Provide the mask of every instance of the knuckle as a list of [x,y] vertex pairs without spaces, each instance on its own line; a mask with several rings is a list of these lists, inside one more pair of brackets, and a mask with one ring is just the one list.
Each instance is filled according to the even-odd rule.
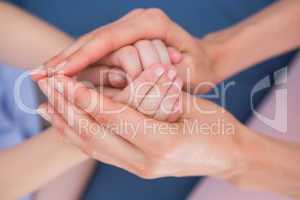
[[149,19],[151,19],[151,21],[157,24],[163,26],[161,25],[166,25],[166,21],[167,22],[169,18],[168,17],[161,9],[155,8],[151,8],[149,9],[144,12],[146,17]]
[[[115,48],[115,38],[117,37],[117,33],[113,30],[112,26],[105,26],[107,27],[102,27],[104,28],[100,30],[102,31],[97,32],[93,38],[94,41],[97,41],[97,40],[103,44],[103,46],[104,46],[110,51],[116,50],[118,48]],[[94,42],[96,43],[98,42]]]
[[134,58],[138,58],[138,52],[136,48],[134,46],[130,45],[128,46],[127,46],[121,49],[120,52],[122,56],[123,58],[123,56],[126,57]]
[[164,11],[158,8],[150,8],[146,10],[146,14],[150,17],[153,17],[155,19],[161,19],[159,20],[163,19],[166,19],[167,17],[167,16],[164,12]]
[[147,24],[149,30],[154,30],[159,38],[162,39],[163,39],[167,36],[165,35],[169,28],[170,22],[169,17],[161,10],[157,8],[150,8],[144,12],[145,21],[152,22]]
[[142,8],[138,8],[133,10],[129,13],[131,14],[135,14],[133,15],[138,14],[142,13],[146,10]]
[[136,41],[134,45],[138,53],[139,51],[140,53],[140,49],[146,47],[152,46],[151,41],[146,39],[140,39],[142,40],[138,40],[137,43]]

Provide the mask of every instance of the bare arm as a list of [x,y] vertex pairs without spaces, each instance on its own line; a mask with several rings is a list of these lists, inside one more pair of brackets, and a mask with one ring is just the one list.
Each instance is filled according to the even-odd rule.
[[54,180],[50,182],[45,186],[43,187],[35,194],[34,199],[37,200],[51,200],[55,199],[72,200],[79,200],[83,193],[85,189],[90,177],[93,174],[91,173],[94,169],[95,165],[95,161],[91,160],[88,160],[70,169],[65,173]]
[[229,181],[230,181],[235,185],[242,189],[258,191],[270,191],[279,194],[296,198],[297,200],[300,196],[300,172],[299,168],[300,164],[300,144],[294,144],[279,140],[260,134],[258,134],[249,129],[244,131],[243,141],[240,144],[240,148],[244,150],[243,167],[232,170],[236,172],[236,176],[230,177]]
[[[87,156],[71,145],[66,143],[60,139],[54,129],[50,128],[37,136],[16,146],[9,149],[0,151],[0,160],[1,164],[0,177],[0,199],[16,199],[26,195],[35,191],[39,188],[68,170],[82,162],[87,160]],[[60,190],[64,189],[68,193],[72,193],[72,190],[66,190],[67,185],[61,185]],[[71,173],[79,178],[76,180],[85,179],[80,177],[80,173],[77,174]],[[71,178],[70,174],[65,176],[71,179],[69,180],[74,180],[74,176]],[[77,187],[75,182],[75,189],[82,185],[81,182]],[[83,175],[87,173],[84,171]],[[79,191],[75,191],[76,194]]]
[[72,42],[72,39],[65,34],[46,23],[27,13],[16,7],[4,2],[0,1],[0,25],[1,23],[0,32],[0,62],[21,67],[28,68],[40,65],[46,59],[54,55],[67,46]]
[[[100,60],[108,54],[118,49],[142,39],[160,39],[164,41],[166,45],[177,49],[184,55],[177,65],[178,72],[185,83],[185,90],[191,93],[201,93],[206,92],[212,88],[203,86],[203,82],[217,83],[247,68],[254,64],[296,48],[300,46],[300,29],[299,25],[300,13],[300,2],[296,0],[282,0],[275,3],[253,16],[234,26],[230,27],[225,30],[210,34],[203,38],[197,38],[192,36],[175,23],[162,11],[158,9],[138,9],[131,12],[122,18],[121,23],[112,23],[104,27],[100,27],[82,37],[69,48],[67,48],[56,56],[46,62],[44,72],[32,77],[37,81],[45,76],[48,67],[57,69],[68,75],[74,75]],[[202,87],[198,87],[200,82]]]
[[220,79],[224,79],[254,64],[297,48],[300,46],[300,28],[299,24],[300,18],[300,1],[290,0],[282,0],[270,6],[264,10],[237,25],[220,32],[210,34],[203,40],[216,64],[216,70]]
[[[86,159],[80,152],[69,145],[64,144],[55,135],[53,129],[49,129],[34,138],[6,151],[0,151],[1,168],[0,177],[0,199],[7,199],[20,197],[34,191],[43,186],[37,193],[36,199],[56,199],[51,195],[59,195],[59,199],[73,200],[78,199],[92,170],[93,162],[89,160],[73,168],[71,168]],[[36,18],[16,7],[4,2],[0,2],[0,62],[28,69],[41,64],[43,60],[54,55],[72,42],[71,38],[48,24]],[[72,190],[66,190],[72,181]],[[68,168],[71,171],[64,173]],[[62,190],[66,191],[63,193],[59,192]],[[45,186],[50,180],[51,182]],[[30,159],[27,158],[30,154]]]

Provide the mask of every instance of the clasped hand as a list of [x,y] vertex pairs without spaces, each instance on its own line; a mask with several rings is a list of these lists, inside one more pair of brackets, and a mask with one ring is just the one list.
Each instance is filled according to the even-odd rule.
[[[41,71],[32,77],[38,81],[40,87],[49,100],[47,104],[40,105],[39,111],[48,115],[47,119],[72,143],[88,155],[98,160],[127,170],[144,178],[154,178],[166,176],[192,176],[207,175],[221,177],[233,177],[237,166],[242,165],[241,134],[239,134],[244,127],[223,109],[210,102],[183,92],[182,88],[191,93],[208,91],[208,88],[197,87],[197,83],[207,80],[216,84],[219,80],[209,59],[199,42],[156,10],[144,11],[138,9],[113,24],[97,30],[83,37],[66,50],[46,63],[49,72]],[[139,40],[142,35],[153,33],[149,37],[166,35],[170,28],[175,35],[169,35],[163,40]],[[150,18],[159,25],[163,21],[165,26],[151,26],[138,21]],[[145,28],[136,27],[136,33],[132,33],[132,27],[125,27],[129,24],[139,23]],[[44,78],[55,65],[54,77]],[[124,41],[119,41],[118,33],[122,32]],[[188,69],[192,72],[191,77],[186,77]],[[114,33],[115,38],[111,38],[107,33]],[[76,75],[78,80],[66,77]],[[178,38],[182,39],[182,43],[178,43]],[[141,14],[141,18],[135,17]],[[87,82],[93,84],[83,84]]]

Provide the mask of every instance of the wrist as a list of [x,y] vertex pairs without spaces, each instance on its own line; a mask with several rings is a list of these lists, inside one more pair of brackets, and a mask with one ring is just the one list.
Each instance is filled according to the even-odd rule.
[[207,35],[200,41],[203,46],[204,50],[209,58],[211,62],[214,74],[217,82],[221,82],[222,81],[228,77],[228,72],[225,71],[224,67],[229,65],[227,64],[231,54],[227,44],[229,39],[227,34],[223,34],[223,32],[217,32],[215,33],[211,33]]
[[300,146],[298,145],[280,141],[266,136],[244,127],[240,141],[241,156],[237,165],[238,167],[234,169],[231,176],[227,177],[227,180],[239,188],[247,190],[273,192],[282,195],[300,198],[300,186],[299,182],[300,178],[300,173],[299,169],[300,159],[299,154],[300,150]]
[[219,82],[224,80],[228,78],[238,72],[247,65],[247,59],[242,56],[247,54],[244,47],[244,41],[243,36],[247,31],[245,26],[238,25],[218,32],[212,33],[205,36],[201,41],[207,54],[211,61],[213,70],[215,73],[216,78]]

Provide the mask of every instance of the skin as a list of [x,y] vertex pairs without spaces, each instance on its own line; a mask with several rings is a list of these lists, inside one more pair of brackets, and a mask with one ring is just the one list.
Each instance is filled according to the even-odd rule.
[[[176,121],[181,115],[181,109],[174,110],[173,106],[168,109],[163,108],[165,99],[169,105],[171,99],[174,106],[179,99],[182,87],[182,81],[175,76],[167,77],[164,81],[164,75],[169,76],[169,72],[174,70],[174,68],[162,65],[155,65],[142,72],[142,74],[127,87],[122,91],[118,92],[113,98],[105,97],[107,99],[114,101],[124,102],[124,105],[130,105],[138,114],[142,113],[149,116],[149,119],[157,119],[171,122]],[[106,140],[101,141],[102,145],[106,147],[107,154],[102,154],[104,160],[108,160],[108,163],[115,164],[115,159],[116,151],[124,150],[125,154],[123,161],[130,158],[135,152],[134,147],[129,144],[112,135],[105,135],[109,133],[100,126],[96,122],[92,122],[90,117],[85,112],[80,110],[70,103],[63,101],[64,96],[56,91],[59,91],[68,96],[75,94],[82,94],[87,88],[80,82],[77,83],[71,79],[67,79],[63,76],[57,76],[56,79],[52,78],[48,80],[46,79],[39,81],[39,85],[42,90],[49,98],[52,104],[63,113],[66,118],[73,119],[76,121],[71,122],[76,130],[81,131],[77,136],[70,127],[60,127],[60,125],[55,126],[79,142],[74,145],[79,146],[84,144],[79,140],[81,139],[85,140],[91,137],[89,130],[83,123],[93,124],[93,128],[95,131],[95,127],[98,132],[94,132],[96,137],[100,136],[104,138],[109,137],[114,146],[104,141]],[[49,121],[53,123],[58,123],[64,125],[61,117],[57,118],[53,116],[56,112],[52,107],[48,107],[45,105],[39,108],[40,113]],[[98,99],[95,95],[99,95],[99,91],[93,90],[95,93],[87,94],[85,104],[84,106],[88,109],[94,103],[89,101],[93,100],[92,96]],[[163,92],[165,82],[171,88],[175,89]],[[128,106],[123,107],[119,107],[120,110],[124,110],[123,115],[127,113]],[[158,109],[164,111],[155,114],[152,112]],[[156,90],[160,91],[155,95],[151,94],[151,91],[156,91]],[[95,107],[99,108],[100,99],[96,103]],[[91,149],[85,148],[83,152],[88,153]],[[147,87],[139,89],[144,83]],[[77,101],[70,96],[70,101]],[[121,149],[115,147],[116,145],[122,147]],[[134,95],[133,99],[126,97],[130,97]],[[151,107],[151,105],[156,105],[158,106]],[[89,105],[86,103],[88,102],[92,103]],[[135,158],[138,158],[138,153]]]
[[8,64],[8,65],[21,67],[26,70],[32,69],[41,65],[42,62],[48,58],[55,55],[62,50],[74,42],[72,38],[48,24],[32,16],[20,9],[1,0],[0,5],[0,21],[1,25],[0,34],[1,35],[0,40],[1,45],[0,48],[0,57],[1,63]]
[[[123,89],[127,86],[127,82],[135,79],[144,70],[148,68],[154,64],[158,64],[175,65],[180,62],[182,58],[182,54],[177,50],[171,47],[166,47],[162,41],[158,40],[141,40],[132,45],[128,45],[117,50],[110,54],[106,56],[94,65],[87,68],[78,75],[78,80],[83,81],[87,81],[96,86],[104,86]],[[39,75],[39,69],[37,73],[33,73],[33,78]]]
[[[131,12],[119,20],[113,23],[100,28],[83,36],[69,47],[45,63],[45,68],[54,68],[61,63],[65,65],[59,69],[67,75],[73,75],[87,67],[92,63],[98,62],[109,53],[125,46],[130,45],[141,39],[152,39],[154,38],[162,40],[165,44],[178,50],[182,53],[183,57],[176,66],[179,72],[180,76],[184,81],[186,90],[193,93],[206,92],[212,86],[205,86],[195,89],[198,84],[204,82],[217,83],[249,67],[256,63],[295,48],[299,47],[300,43],[298,36],[300,32],[298,24],[300,4],[298,1],[290,0],[283,0],[275,3],[261,12],[249,18],[234,26],[218,32],[209,34],[205,37],[200,39],[192,36],[168,18],[165,13],[158,9],[138,9]],[[43,76],[32,77],[37,80]],[[261,44],[258,50],[256,44]],[[271,37],[265,37],[266,34]]]
[[[300,17],[300,1],[286,0],[277,2],[263,11],[236,25],[220,32],[210,34],[202,39],[195,38],[174,23],[161,11],[157,9],[135,10],[119,20],[107,26],[100,28],[81,38],[69,48],[48,61],[45,66],[51,69],[66,60],[60,71],[70,76],[77,73],[92,63],[98,62],[109,53],[124,46],[134,43],[141,39],[150,39],[157,38],[163,40],[167,45],[178,49],[183,55],[181,62],[176,65],[179,74],[184,81],[186,90],[194,93],[207,91],[208,87],[195,90],[197,84],[207,81],[216,83],[256,63],[300,46],[300,28],[298,24]],[[203,117],[201,113],[195,111],[182,115],[189,121],[193,119],[200,119],[208,123],[216,119],[223,119],[235,126],[235,135],[230,137],[194,136],[202,138],[159,136],[153,138],[150,134],[137,134],[134,140],[123,134],[117,137],[119,142],[125,140],[134,146],[127,145],[119,146],[124,150],[130,151],[132,157],[125,157],[119,152],[110,152],[110,148],[105,148],[110,142],[108,136],[102,141],[91,136],[85,139],[80,147],[98,159],[110,163],[147,178],[167,176],[206,175],[214,176],[228,180],[245,189],[274,191],[281,194],[299,198],[299,171],[296,166],[299,166],[299,144],[286,143],[262,136],[240,124],[226,112],[218,113]],[[83,106],[86,102],[83,97],[77,95],[75,105],[85,111],[91,119],[91,123],[104,124],[117,123],[121,120],[136,122],[148,118],[130,109],[126,110],[126,114],[113,115],[101,112],[99,108],[94,110],[85,110]],[[122,106],[118,103],[101,97],[106,108],[112,107],[116,109]],[[201,99],[194,99],[203,108],[217,108],[215,105]],[[56,111],[55,118],[64,118],[70,127],[71,122],[65,114],[52,105]],[[105,158],[104,149],[114,155],[114,159],[110,160]],[[183,103],[194,101],[193,97],[184,94]],[[176,123],[180,128],[177,135],[182,135],[182,129],[187,123]],[[188,69],[193,72],[189,79],[185,79]],[[150,120],[151,123],[165,125],[164,122]],[[75,129],[76,133],[80,134],[81,129]],[[280,176],[274,176],[278,171],[280,171]],[[193,151],[196,155],[186,154]],[[65,96],[64,102],[70,97]],[[155,151],[151,146],[156,145]],[[62,128],[68,126],[60,124]],[[37,80],[42,77],[33,77]],[[86,91],[94,93],[91,89]],[[277,159],[273,155],[279,155]],[[260,44],[259,49],[256,44]],[[107,145],[102,145],[103,141]],[[216,161],[211,163],[207,161]]]
[[143,71],[140,76],[134,80],[131,84],[122,91],[117,94],[112,98],[114,101],[121,102],[128,105],[142,113],[150,117],[163,121],[176,121],[180,116],[181,109],[173,110],[177,103],[180,99],[180,95],[182,88],[183,84],[181,79],[176,76],[176,69],[167,65],[154,65]]
[[[194,97],[186,93],[182,94],[183,114],[178,122],[170,123],[159,121],[148,117],[130,107],[99,94],[96,90],[87,88],[74,80],[61,75],[52,77],[48,83],[45,79],[39,82],[40,86],[48,96],[50,100],[48,105],[42,105],[41,109],[48,113],[51,123],[69,136],[81,138],[79,142],[73,141],[73,144],[94,158],[127,170],[139,176],[149,179],[168,176],[197,176],[204,175],[226,180],[242,188],[261,190],[267,190],[294,197],[299,197],[299,182],[300,174],[298,168],[300,160],[299,155],[300,146],[269,138],[249,129],[240,123],[224,110],[211,102]],[[190,128],[195,124],[202,126],[196,131]],[[209,129],[217,123],[223,124],[217,129]],[[70,92],[69,88],[78,88],[78,92]],[[136,125],[136,129],[127,129],[131,124]],[[278,171],[282,173],[277,176],[272,175]],[[71,111],[80,109],[75,115]],[[120,111],[114,114],[106,111]],[[202,108],[214,112],[204,112]],[[274,153],[281,157],[273,157]],[[93,100],[93,107],[89,102]],[[195,106],[190,107],[191,103]],[[261,180],[258,184],[257,179]],[[51,90],[50,94],[47,90]]]
[[[30,193],[35,192],[34,199],[79,199],[93,169],[94,162],[72,145],[63,141],[55,128],[51,128],[42,132],[37,136],[24,142],[16,147],[0,151],[0,157],[1,163],[5,163],[2,167],[0,174],[1,178],[4,182],[0,182],[1,188],[0,196],[4,199],[17,199]],[[47,24],[8,4],[0,2],[1,20],[10,15],[10,22],[16,24],[17,30],[3,22],[3,29],[1,29],[1,39],[0,59],[7,64],[25,66],[24,69],[30,69],[42,62],[46,58],[52,56],[59,51],[71,43],[72,39],[63,33],[58,31]],[[151,60],[155,63],[159,63],[172,64],[168,54],[178,59],[178,52],[171,48],[167,48],[164,44],[157,40],[151,41],[140,41],[137,43],[143,47],[128,46],[116,51],[111,56],[117,61],[121,61],[123,68],[131,67],[131,62],[138,62],[141,58]],[[91,73],[103,71],[108,68],[108,77],[106,85],[115,85],[119,87],[124,87],[127,85],[113,78],[116,64],[114,60],[108,57],[104,60],[104,64],[95,66],[80,74],[78,78],[87,81],[92,81]],[[20,31],[21,28],[23,37],[15,37],[19,40],[11,40],[13,34]],[[163,113],[157,117],[167,120],[169,114],[173,111],[170,109],[167,113]],[[140,67],[139,73],[148,66],[141,63],[134,68]],[[147,55],[148,49],[154,49],[154,52],[150,52],[157,60],[153,59]],[[31,156],[31,161],[20,159],[25,154]],[[71,182],[73,189],[66,193],[59,191],[64,191],[67,186],[68,188]],[[11,58],[12,50],[20,56]],[[175,113],[171,120],[176,120],[180,115]],[[42,144],[46,151],[35,151],[40,148]],[[118,92],[118,99],[122,96],[122,92]],[[157,97],[153,100],[159,102],[161,98]],[[30,41],[26,38],[35,38],[35,41]],[[136,51],[136,56],[132,56],[132,51]],[[123,96],[131,94],[123,92]],[[167,95],[166,91],[160,95]],[[20,24],[20,18],[22,18],[22,24]],[[120,72],[120,66],[116,71]],[[30,45],[31,51],[27,50]],[[53,156],[44,157],[50,154]],[[95,84],[99,80],[95,80]]]
[[[6,180],[1,182],[0,199],[17,199],[30,193],[35,192],[34,199],[40,200],[53,199],[79,199],[82,192],[89,178],[94,166],[94,162],[72,145],[63,141],[57,129],[53,128],[49,128],[31,139],[25,141],[21,144],[15,147],[5,150],[0,151],[0,159],[2,166],[0,174],[1,180]],[[73,41],[70,37],[54,28],[44,22],[9,4],[0,1],[0,21],[5,20],[9,17],[10,23],[3,21],[0,40],[1,44],[0,51],[0,61],[8,64],[18,66],[22,66],[24,70],[32,69],[47,58],[52,56],[67,46]],[[122,79],[115,79],[113,71],[122,72],[117,62],[121,62],[123,68],[132,67],[132,62],[139,63],[134,67],[141,72],[146,66],[139,62],[140,59],[152,59],[152,62],[159,63],[171,64],[172,58],[180,59],[180,54],[176,50],[166,46],[159,40],[152,41],[140,41],[136,44],[142,45],[142,47],[128,46],[118,50],[103,60],[103,64],[93,66],[79,74],[78,79],[92,82],[99,85],[99,79],[93,79],[92,74],[108,71],[106,85],[112,86],[125,87],[127,83]],[[153,59],[147,55],[148,49],[154,49],[154,52],[150,52],[157,60]],[[171,109],[166,113],[159,115],[167,119],[169,113],[173,113]],[[25,154],[31,156],[31,161],[21,159]],[[66,190],[69,192],[59,192],[68,189],[71,182],[73,190]],[[174,113],[173,120],[175,120],[179,117],[179,113]],[[45,147],[45,151],[40,151],[41,144]],[[121,91],[118,91],[118,98],[122,96]],[[18,36],[22,30],[22,37]],[[158,96],[155,101],[161,100]],[[123,95],[129,95],[129,93],[123,93]],[[27,50],[30,45],[30,51]],[[13,24],[16,26],[9,26]],[[34,40],[27,39],[34,38]],[[139,74],[132,74],[136,76]]]
[[[93,169],[94,163],[86,156],[72,145],[65,143],[56,128],[50,128],[41,132],[37,136],[27,140],[16,146],[0,151],[0,160],[1,164],[0,177],[0,199],[17,199],[35,191],[35,199],[39,200],[56,199],[74,200],[79,198],[86,184]],[[38,19],[19,9],[11,5],[1,1],[0,4],[0,21],[1,25],[0,34],[0,59],[2,63],[21,67],[26,70],[31,69],[40,64],[45,59],[54,55],[74,41],[70,37]],[[75,190],[68,190],[71,181]],[[69,191],[64,193],[58,192],[62,190]],[[30,155],[30,160],[26,159],[28,155]],[[9,19],[9,24],[6,20]]]

